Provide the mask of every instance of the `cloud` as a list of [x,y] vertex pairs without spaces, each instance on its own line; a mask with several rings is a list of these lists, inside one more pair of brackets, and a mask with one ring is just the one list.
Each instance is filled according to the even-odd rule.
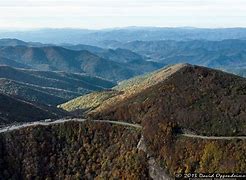
[[18,7],[24,6],[28,7],[33,6],[68,6],[95,6],[106,7],[104,6],[113,7],[117,7],[136,6],[140,7],[145,6],[159,5],[160,6],[184,6],[182,7],[191,6],[196,6],[198,7],[206,5],[211,6],[211,7],[217,5],[236,5],[245,4],[245,0],[233,0],[233,2],[230,0],[1,0],[0,2],[0,6],[5,7],[9,6],[10,7]]
[[246,4],[245,0],[161,0],[0,0],[0,27],[77,27],[94,28],[137,25],[142,26],[186,26],[209,27],[221,27],[246,26],[245,18],[246,16]]

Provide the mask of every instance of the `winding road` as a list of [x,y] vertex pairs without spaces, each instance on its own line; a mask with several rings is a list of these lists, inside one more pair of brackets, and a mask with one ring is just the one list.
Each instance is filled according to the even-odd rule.
[[[82,122],[89,121],[101,123],[109,123],[119,125],[127,126],[136,128],[141,129],[142,127],[142,126],[138,124],[134,124],[121,121],[103,120],[91,120],[74,118],[72,119],[63,119],[52,121],[48,119],[47,120],[34,122],[27,123],[16,125],[11,125],[0,129],[0,133],[8,132],[11,131],[27,127],[39,125],[45,126],[53,124],[66,123],[64,122],[73,121]],[[193,134],[185,133],[179,135],[182,135],[180,136],[191,138],[205,139],[216,140],[230,140],[237,139],[246,140],[246,136],[205,136]]]
[[206,136],[191,134],[181,134],[182,136],[192,138],[206,139],[215,140],[228,140],[239,139],[246,140],[246,136]]
[[125,122],[118,121],[104,120],[93,120],[81,119],[75,118],[73,119],[63,119],[52,121],[48,119],[47,120],[34,122],[27,123],[15,125],[6,126],[6,127],[0,129],[0,133],[8,132],[11,131],[27,127],[35,126],[39,125],[46,126],[53,124],[56,124],[63,123],[71,121],[82,122],[89,121],[101,123],[109,123],[119,125],[128,126],[141,129],[142,127],[138,124],[133,124]]

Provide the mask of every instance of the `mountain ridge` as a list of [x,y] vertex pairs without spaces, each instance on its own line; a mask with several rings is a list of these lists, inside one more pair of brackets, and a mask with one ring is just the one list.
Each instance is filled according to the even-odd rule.
[[212,40],[235,39],[246,39],[245,28],[217,28],[213,29],[209,28],[184,28],[152,27],[143,28],[145,27],[140,27],[138,28],[123,28],[95,30],[81,29],[46,29],[36,30],[9,32],[1,32],[0,37],[12,37],[26,41],[32,41],[46,43],[51,43],[62,44],[60,43],[84,44],[97,45],[99,42],[107,40],[125,42],[137,40],[144,40],[148,41],[159,40],[188,40],[199,39]]
[[[134,86],[138,87],[139,82],[148,79],[148,76],[142,77],[127,81],[120,87],[118,92],[116,87],[112,95],[108,95],[100,102],[100,93],[96,93],[98,102],[94,108],[90,109],[83,104],[83,99],[88,102],[94,101],[95,96],[93,94],[82,97],[74,105],[71,100],[71,105],[81,109],[85,108],[89,109],[86,113],[88,118],[93,119],[105,119],[135,123],[141,123],[142,129],[142,140],[145,145],[145,152],[156,161],[156,165],[163,169],[171,177],[175,177],[176,174],[189,173],[237,173],[244,172],[246,165],[244,161],[245,157],[245,138],[241,139],[232,138],[228,139],[230,137],[246,136],[245,126],[246,122],[246,79],[242,77],[231,74],[221,71],[193,65],[184,65],[184,67],[179,69],[173,73],[166,79],[156,84],[151,81],[153,84],[148,87],[134,93],[127,98],[121,98],[115,103],[114,98],[123,94],[125,89]],[[104,101],[113,102],[112,106]],[[82,100],[82,105],[78,107],[78,103]]]
[[3,125],[19,122],[29,122],[46,119],[50,118],[54,119],[56,118],[60,118],[64,116],[68,116],[69,114],[64,111],[61,110],[54,107],[50,107],[48,106],[35,104],[13,97],[10,96],[2,93],[0,93],[0,102],[1,100],[0,109],[0,124]]
[[[166,67],[148,74],[135,77],[121,82],[110,91],[98,92],[92,93],[85,96],[79,97],[75,99],[63,104],[58,106],[67,110],[72,111],[75,109],[79,108],[83,108],[83,104],[82,106],[78,104],[78,108],[75,103],[79,103],[81,101],[82,101],[86,108],[84,109],[94,110],[94,108],[101,108],[101,105],[105,103],[105,106],[109,105],[113,107],[119,100],[125,99],[129,98],[132,94],[140,92],[145,89],[164,80],[170,76],[173,73],[186,66],[190,66],[187,64],[177,64],[177,65]],[[90,98],[92,98],[92,101],[90,101]],[[91,103],[86,103],[88,101]],[[72,103],[72,107],[70,107],[71,105]]]
[[[182,64],[163,69],[159,71],[161,75],[160,81],[156,81],[151,80],[151,75],[158,80],[158,71],[146,77],[141,76],[135,80],[126,81],[126,85],[120,86],[113,89],[116,91],[112,98],[111,96],[98,103],[96,107],[92,106],[87,114],[93,118],[100,118],[116,120],[118,119],[133,122],[143,122],[148,119],[165,119],[172,122],[175,121],[184,128],[192,130],[200,134],[215,134],[224,135],[237,133],[243,135],[246,133],[243,129],[245,120],[245,105],[243,104],[246,82],[245,78],[234,75],[217,70],[186,64]],[[83,105],[83,98],[90,102],[90,95],[76,99],[78,104],[81,101]],[[72,109],[67,102],[66,104],[59,106],[65,109]],[[83,109],[83,106],[77,106],[72,100],[72,107]],[[174,69],[172,73],[167,74],[167,78],[163,78],[170,68]],[[206,124],[200,128],[198,124],[199,119]],[[223,131],[217,128],[223,125]],[[144,82],[142,86],[137,80]],[[210,131],[208,129],[209,125],[212,127]],[[232,109],[227,112],[226,108]],[[150,85],[147,84],[150,79]],[[210,112],[206,115],[203,113]],[[194,120],[195,116],[199,117]],[[143,79],[146,79],[145,83]],[[100,92],[98,96],[100,97]],[[233,119],[238,119],[233,121]]]
[[91,75],[96,76],[102,77],[110,80],[117,81],[129,78],[136,75],[156,69],[162,65],[155,63],[144,62],[142,68],[138,70],[139,67],[141,67],[141,63],[134,64],[126,63],[122,63],[109,60],[102,58],[86,50],[77,51],[71,50],[56,46],[36,47],[17,46],[13,47],[8,46],[0,48],[0,54],[4,57],[27,65],[35,69],[43,70],[60,71],[64,71],[76,73],[86,73]]
[[91,76],[84,74],[77,74],[61,72],[49,72],[43,71],[22,69],[18,69],[7,66],[0,66],[0,82],[1,84],[0,91],[10,95],[18,96],[28,101],[35,101],[39,103],[49,104],[56,105],[78,96],[84,94],[94,91],[97,91],[105,89],[110,88],[115,85],[114,83],[103,79]]

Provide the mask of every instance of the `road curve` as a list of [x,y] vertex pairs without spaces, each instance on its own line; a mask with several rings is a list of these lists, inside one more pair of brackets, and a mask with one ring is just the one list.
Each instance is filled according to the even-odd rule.
[[[11,125],[0,129],[0,133],[2,133],[19,129],[32,126],[40,125],[45,126],[49,125],[54,124],[64,123],[70,121],[82,122],[89,121],[101,123],[107,123],[119,125],[132,127],[140,129],[142,128],[141,125],[137,124],[134,124],[121,121],[103,120],[90,120],[84,119],[75,118],[71,119],[62,119],[53,121],[47,120],[34,122],[26,123],[18,125]],[[214,140],[230,140],[237,139],[246,140],[246,136],[205,136],[193,134],[185,133],[179,135],[182,135],[180,136],[191,138],[205,139]]]
[[7,126],[1,129],[0,128],[0,133],[8,132],[11,131],[27,127],[39,125],[46,126],[53,124],[56,124],[63,123],[71,121],[82,122],[89,121],[103,123],[108,123],[120,125],[133,127],[136,128],[143,128],[138,124],[133,124],[125,122],[118,121],[104,120],[93,120],[81,119],[75,118],[73,119],[62,119],[54,121],[46,121],[48,120],[34,122],[26,123],[18,125],[13,125]]

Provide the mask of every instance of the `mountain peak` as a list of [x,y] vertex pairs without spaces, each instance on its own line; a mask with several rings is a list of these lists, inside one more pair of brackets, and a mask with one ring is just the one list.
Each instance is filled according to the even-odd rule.
[[155,84],[132,95],[125,99],[121,100],[112,106],[106,106],[103,102],[104,107],[93,113],[105,118],[105,117],[115,119],[132,119],[132,121],[143,122],[152,119],[169,122],[173,122],[179,124],[182,128],[186,128],[199,133],[213,135],[230,135],[234,133],[245,135],[246,112],[246,108],[245,104],[246,100],[246,79],[235,75],[204,67],[196,66],[192,66],[188,64],[177,65],[171,67],[182,67],[169,76],[165,80]]
[[101,110],[109,106],[109,105],[112,106],[118,102],[128,98],[135,94],[142,92],[142,91],[163,81],[181,69],[192,66],[193,65],[187,64],[178,64],[170,66],[169,66],[145,75],[138,76],[121,82],[116,86],[114,87],[112,91],[104,91],[100,92],[92,93],[91,94],[79,97],[64,104],[63,104],[59,106],[67,110],[71,111],[82,108],[88,109],[93,110],[91,109],[97,108]]
[[[67,103],[63,108],[74,105],[77,108],[76,104],[86,101],[88,106],[88,102],[92,104],[91,109],[87,115],[93,118],[97,118],[128,121],[132,122],[143,123],[150,121],[159,121],[176,123],[183,128],[189,129],[198,133],[213,135],[230,135],[234,133],[245,135],[246,113],[246,108],[245,104],[246,100],[246,79],[238,76],[221,71],[199,66],[187,64],[177,64],[146,75],[131,79],[120,84],[114,88],[114,91],[102,92],[96,95],[92,94],[85,97],[78,98],[76,103],[71,104]],[[94,98],[90,102],[90,96]]]

